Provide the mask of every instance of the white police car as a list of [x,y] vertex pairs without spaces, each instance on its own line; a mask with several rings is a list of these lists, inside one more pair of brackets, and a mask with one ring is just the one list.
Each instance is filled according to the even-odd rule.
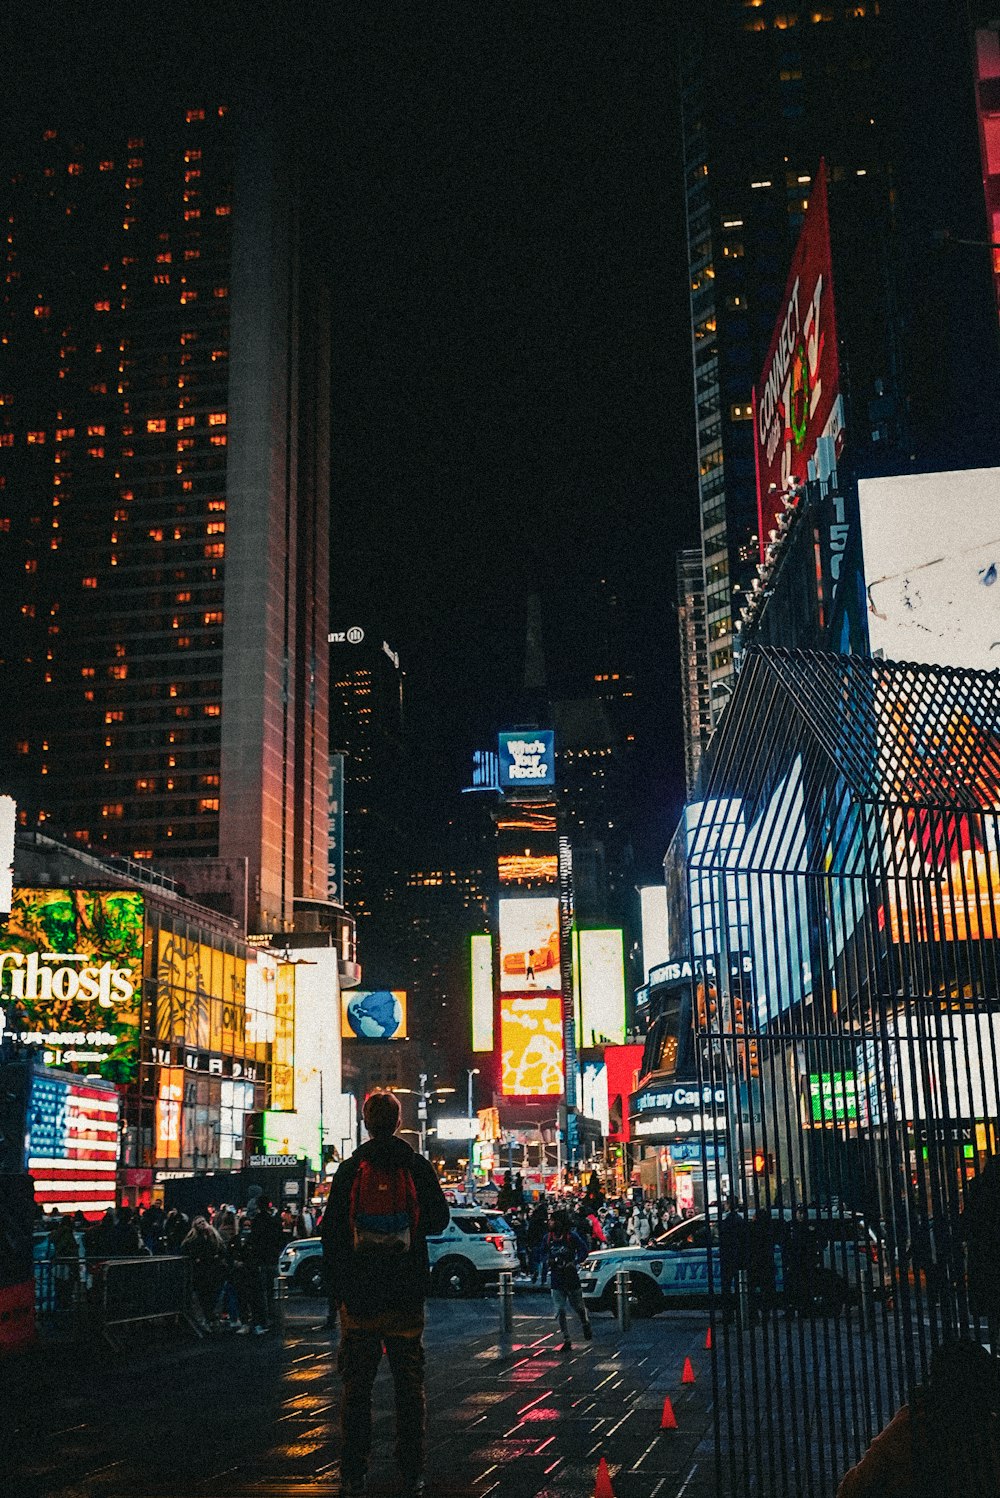
[[[684,1221],[644,1246],[591,1252],[579,1267],[583,1300],[594,1310],[615,1310],[615,1273],[628,1270],[635,1316],[648,1318],[668,1306],[700,1305],[709,1301],[709,1263],[714,1290],[720,1292],[718,1219],[699,1215]],[[835,1310],[859,1299],[862,1274],[868,1259],[876,1298],[881,1292],[879,1240],[855,1213],[830,1218],[809,1207],[806,1219],[816,1238],[817,1263],[811,1279],[812,1299],[820,1309]],[[775,1248],[775,1289],[781,1295],[784,1276],[782,1254]],[[779,1233],[787,1229],[790,1213],[780,1213],[775,1225]]]
[[582,1294],[588,1307],[595,1310],[615,1310],[615,1274],[621,1270],[628,1270],[635,1316],[652,1317],[669,1302],[675,1304],[694,1303],[709,1296],[708,1268],[710,1254],[715,1261],[714,1280],[718,1285],[718,1224],[700,1216],[685,1221],[641,1247],[633,1246],[591,1252],[579,1267]]
[[[453,1299],[473,1295],[488,1283],[497,1281],[501,1271],[515,1271],[518,1266],[516,1241],[510,1226],[503,1218],[487,1209],[452,1207],[448,1226],[443,1233],[427,1239],[433,1293]],[[317,1296],[324,1293],[321,1238],[314,1237],[291,1241],[279,1257],[278,1275],[303,1294]]]

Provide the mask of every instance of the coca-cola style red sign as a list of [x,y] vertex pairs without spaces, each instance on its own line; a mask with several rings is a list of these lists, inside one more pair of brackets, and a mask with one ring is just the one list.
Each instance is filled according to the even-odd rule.
[[804,481],[819,438],[840,425],[839,368],[835,319],[825,163],[821,161],[813,184],[809,204],[791,264],[780,315],[775,328],[761,378],[753,396],[760,552],[762,558],[782,503],[782,492],[797,481]]

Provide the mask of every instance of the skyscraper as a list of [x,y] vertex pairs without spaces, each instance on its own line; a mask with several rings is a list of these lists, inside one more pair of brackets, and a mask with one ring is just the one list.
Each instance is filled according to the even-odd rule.
[[681,691],[685,760],[685,778],[688,797],[693,795],[699,773],[702,755],[710,736],[709,698],[704,603],[704,578],[701,549],[691,548],[679,552],[677,560],[677,608],[681,666]]
[[324,297],[301,257],[302,226],[292,158],[268,112],[194,100],[185,110],[80,138],[56,127],[8,146],[1,187],[7,259],[0,307],[0,625],[4,698],[3,764],[27,820],[107,852],[167,862],[177,878],[216,890],[215,902],[264,931],[290,926],[294,897],[325,898],[327,886],[327,655],[329,599],[329,349]]
[[[404,779],[403,706],[404,675],[398,654],[370,624],[351,623],[331,631],[329,638],[330,684],[330,750],[343,756],[343,902],[362,923],[383,905],[391,873],[404,865],[403,828],[407,810]],[[381,933],[368,930],[363,941]]]
[[[845,467],[862,474],[896,468],[962,466],[995,426],[988,409],[996,392],[995,349],[984,356],[984,326],[995,344],[993,322],[983,317],[989,256],[943,254],[935,245],[936,229],[986,239],[972,89],[971,40],[957,7],[915,7],[900,0],[802,7],[779,0],[709,0],[685,12],[679,52],[705,620],[703,648],[708,671],[710,729],[729,698],[733,676],[733,623],[759,558],[752,399],[779,311],[786,274],[820,162],[825,159],[828,177],[833,279],[846,433]],[[947,451],[957,441],[967,445],[963,456]]]

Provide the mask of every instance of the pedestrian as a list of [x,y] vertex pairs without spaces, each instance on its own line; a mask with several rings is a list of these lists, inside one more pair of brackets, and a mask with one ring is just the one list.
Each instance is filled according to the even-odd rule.
[[568,1214],[562,1210],[552,1212],[545,1244],[545,1250],[551,1276],[551,1294],[563,1340],[559,1350],[565,1352],[572,1350],[567,1318],[567,1309],[571,1307],[580,1319],[585,1340],[590,1341],[593,1335],[591,1323],[584,1304],[577,1264],[582,1261],[590,1250],[583,1238],[571,1228]]
[[512,1189],[512,1205],[516,1208],[524,1208],[525,1202],[523,1180],[521,1172],[516,1172],[513,1178]]
[[175,1255],[179,1252],[180,1247],[190,1228],[190,1223],[186,1214],[178,1208],[171,1208],[167,1214],[164,1229],[164,1237],[167,1254]]
[[374,1092],[364,1101],[363,1118],[370,1137],[336,1172],[321,1226],[325,1272],[332,1300],[339,1307],[341,1327],[338,1367],[342,1382],[341,1421],[341,1494],[348,1498],[363,1494],[372,1438],[371,1391],[384,1348],[393,1378],[396,1410],[396,1459],[409,1498],[425,1493],[423,1472],[426,1416],[423,1345],[424,1305],[429,1284],[427,1238],[444,1232],[451,1213],[432,1165],[396,1135],[402,1118],[399,1102],[392,1092]]
[[648,1210],[645,1205],[636,1204],[633,1210],[630,1224],[629,1243],[633,1246],[644,1246],[651,1236],[652,1230],[652,1224]]
[[544,1262],[544,1242],[547,1230],[548,1212],[543,1197],[530,1212],[527,1227],[527,1238],[529,1258],[529,1270],[532,1284],[536,1283],[540,1277],[543,1288],[545,1283]]
[[536,981],[535,964],[535,951],[532,947],[527,954],[526,960],[525,975],[526,983],[533,983]]
[[261,1193],[256,1202],[256,1209],[252,1218],[248,1216],[243,1230],[241,1246],[248,1273],[254,1333],[260,1336],[267,1331],[273,1317],[273,1289],[278,1263],[284,1244],[280,1215],[267,1196]]
[[309,1206],[304,1206],[297,1212],[293,1228],[293,1239],[300,1239],[311,1238],[315,1231],[315,1218]]
[[1000,1158],[992,1155],[986,1162],[982,1172],[970,1185],[964,1210],[959,1220],[958,1233],[967,1246],[967,1276],[970,1307],[974,1314],[987,1322],[991,1347],[997,1352],[1000,1341]]
[[805,1207],[801,1204],[796,1207],[783,1249],[786,1297],[789,1317],[797,1311],[804,1314],[811,1309],[815,1290],[815,1281],[818,1264],[818,1241],[814,1228],[809,1224]]
[[777,1243],[777,1235],[770,1211],[765,1207],[757,1210],[748,1229],[748,1276],[751,1301],[757,1314],[763,1319],[768,1316],[774,1304],[776,1284],[775,1252]]
[[903,1406],[871,1444],[861,1461],[846,1473],[837,1491],[837,1498],[971,1498],[995,1498],[1000,1489],[1000,1379],[997,1362],[980,1345],[963,1339],[938,1346],[932,1355],[928,1383],[917,1390],[911,1403]]
[[139,1231],[138,1221],[132,1209],[128,1207],[122,1207],[117,1210],[115,1225],[111,1238],[111,1257],[131,1257],[148,1256],[149,1251],[143,1243]]
[[181,1245],[181,1253],[192,1261],[192,1284],[194,1320],[200,1330],[213,1329],[218,1326],[215,1310],[226,1274],[224,1243],[219,1234],[202,1215],[193,1220],[190,1231]]
[[733,1198],[719,1228],[719,1261],[724,1325],[731,1323],[740,1273],[748,1268],[749,1249],[747,1223],[737,1201]]

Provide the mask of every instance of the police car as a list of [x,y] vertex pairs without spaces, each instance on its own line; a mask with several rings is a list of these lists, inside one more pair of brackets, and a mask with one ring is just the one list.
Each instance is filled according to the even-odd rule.
[[635,1316],[652,1317],[667,1304],[694,1303],[709,1296],[708,1266],[710,1254],[714,1261],[714,1282],[718,1285],[718,1223],[699,1216],[685,1221],[644,1245],[602,1250],[590,1253],[579,1267],[582,1294],[588,1307],[594,1310],[615,1310],[615,1274],[621,1270],[628,1270]]
[[[701,1215],[686,1220],[643,1246],[591,1252],[579,1267],[582,1293],[588,1307],[595,1310],[615,1310],[615,1274],[621,1270],[629,1271],[631,1296],[636,1317],[650,1317],[666,1307],[705,1304],[709,1297],[709,1265],[716,1294],[720,1288],[718,1220]],[[882,1292],[880,1243],[876,1235],[855,1213],[831,1219],[811,1208],[807,1210],[807,1219],[816,1237],[818,1261],[812,1277],[812,1298],[819,1309],[836,1310],[859,1299],[861,1280],[868,1259],[876,1299]],[[781,1252],[775,1248],[775,1288],[780,1296],[783,1289],[783,1266]],[[786,1226],[790,1214],[780,1213],[775,1225],[780,1233]]]
[[[467,1297],[479,1292],[486,1284],[497,1281],[501,1271],[515,1271],[518,1266],[516,1241],[508,1222],[488,1209],[453,1207],[448,1226],[443,1233],[427,1239],[433,1293],[450,1298]],[[291,1241],[279,1257],[278,1276],[305,1295],[320,1295],[324,1293],[321,1238],[314,1237]]]

